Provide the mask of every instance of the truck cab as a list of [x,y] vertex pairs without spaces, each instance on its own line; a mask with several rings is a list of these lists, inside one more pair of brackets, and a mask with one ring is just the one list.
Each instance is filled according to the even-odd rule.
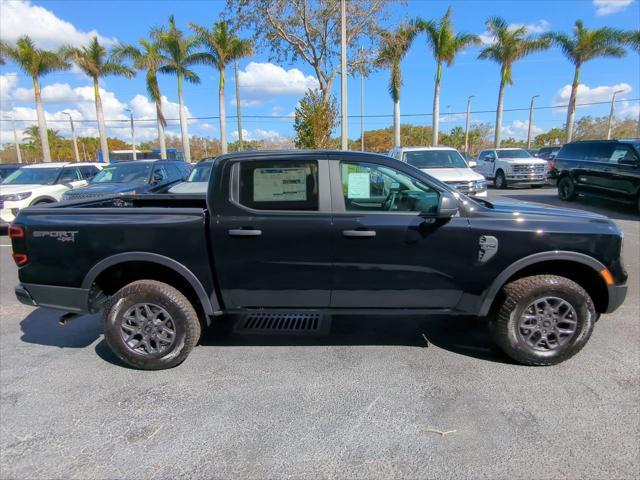
[[487,180],[492,180],[496,188],[504,189],[513,184],[524,185],[535,187],[541,186],[545,184],[547,180],[547,174],[548,168],[547,161],[531,156],[531,154],[525,150],[520,148],[500,148],[496,149],[488,149],[481,152],[477,159],[477,164],[476,171],[484,176]]

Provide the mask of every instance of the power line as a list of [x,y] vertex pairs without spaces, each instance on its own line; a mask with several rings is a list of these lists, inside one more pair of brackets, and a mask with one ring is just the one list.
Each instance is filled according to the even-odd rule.
[[[251,119],[294,119],[295,115],[243,115],[242,118]],[[379,114],[357,115],[348,115],[349,119],[370,118],[392,118],[394,114]],[[567,108],[569,104],[560,104],[558,105],[534,107],[534,110],[546,110]],[[186,117],[187,122],[188,121],[218,120],[220,116],[203,116],[201,117]],[[610,105],[612,101],[608,101],[581,103],[577,103],[576,107],[599,105]],[[401,114],[401,117],[431,117],[433,113],[409,113],[407,114]],[[503,112],[508,112],[529,111],[529,107],[521,107],[517,108],[504,109]],[[495,113],[497,110],[477,110],[469,112],[472,114],[482,114]],[[614,103],[625,102],[633,102],[640,101],[640,97],[631,99],[616,99]],[[96,119],[84,119],[78,120],[74,119],[75,122],[82,123],[97,123]],[[155,118],[134,119],[135,122],[157,122]],[[105,119],[105,122],[130,122],[130,119]],[[442,116],[466,115],[466,110],[458,112],[451,112]],[[37,119],[16,119],[15,122],[37,122]],[[47,122],[68,122],[68,119],[47,119]],[[178,122],[180,118],[166,118],[166,122]],[[227,115],[226,119],[236,119],[237,115]],[[9,122],[11,119],[0,118],[0,122]],[[110,128],[119,128],[112,125]]]

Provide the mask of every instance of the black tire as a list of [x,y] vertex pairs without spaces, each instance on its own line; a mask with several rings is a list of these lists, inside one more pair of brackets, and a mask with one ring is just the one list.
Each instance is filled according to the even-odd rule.
[[[105,339],[115,355],[128,365],[139,369],[152,370],[171,368],[182,363],[199,340],[201,329],[200,323],[194,307],[182,293],[167,284],[151,280],[141,280],[129,284],[122,288],[111,297],[105,306],[103,316],[103,324]],[[128,344],[125,334],[131,339]],[[145,305],[151,309],[147,311]],[[139,345],[134,347],[136,341]]]
[[575,189],[575,184],[573,180],[570,176],[564,176],[559,180],[557,188],[558,188],[558,195],[561,200],[566,201],[572,201],[576,199],[577,195]]
[[[558,364],[570,358],[582,349],[590,337],[597,317],[592,300],[587,292],[578,284],[566,278],[553,275],[539,275],[519,279],[506,285],[502,291],[504,299],[497,310],[491,326],[491,330],[495,343],[510,357],[520,364],[541,366]],[[548,316],[543,313],[527,315],[532,304],[536,302],[535,311],[547,299],[552,299],[562,312],[570,312],[566,320],[553,320],[563,315]],[[567,331],[573,329],[572,334],[558,334],[559,329]],[[532,346],[538,338],[542,339],[538,345]],[[523,327],[523,322],[530,322]],[[568,323],[570,320],[574,326]]]
[[506,189],[508,185],[507,186],[507,181],[503,171],[499,169],[496,173],[494,180],[494,184],[496,188],[501,189]]

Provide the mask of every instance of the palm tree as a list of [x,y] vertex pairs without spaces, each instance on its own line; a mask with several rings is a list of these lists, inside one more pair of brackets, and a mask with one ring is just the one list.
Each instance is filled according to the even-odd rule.
[[239,38],[229,31],[228,25],[226,21],[214,22],[211,30],[194,23],[190,23],[190,27],[194,30],[198,39],[207,50],[207,61],[216,67],[219,73],[219,99],[220,133],[221,150],[222,154],[227,153],[226,122],[225,93],[225,71],[228,64],[239,59],[253,54],[252,44],[250,40],[244,40]]
[[103,46],[99,44],[97,37],[93,37],[88,46],[78,47],[66,47],[64,51],[67,57],[73,61],[83,72],[93,80],[95,103],[101,149],[104,162],[109,162],[109,154],[104,117],[99,87],[99,82],[100,78],[110,75],[119,76],[123,76],[127,78],[131,78],[135,76],[135,71],[123,64],[118,59],[108,56],[107,51]]
[[442,76],[443,64],[451,67],[457,54],[462,50],[470,46],[480,43],[480,39],[477,35],[461,33],[456,34],[453,28],[451,19],[452,13],[452,9],[450,6],[439,22],[427,21],[420,19],[416,20],[416,26],[418,30],[426,32],[427,36],[427,41],[432,51],[437,63],[433,104],[433,137],[432,142],[433,146],[438,146],[439,122],[439,109],[440,89]]
[[31,38],[25,35],[18,38],[14,46],[10,45],[5,42],[0,42],[0,57],[9,59],[15,63],[21,70],[32,78],[33,83],[40,141],[42,148],[42,156],[44,162],[51,162],[51,155],[47,132],[47,126],[43,104],[41,96],[40,82],[40,78],[45,75],[54,71],[65,70],[69,69],[70,65],[65,60],[61,52],[55,52],[46,50],[38,49]]
[[575,67],[567,114],[566,131],[566,142],[570,142],[572,138],[575,115],[577,91],[579,84],[579,76],[582,65],[586,62],[598,57],[621,57],[625,55],[625,51],[620,44],[624,41],[624,32],[607,27],[591,30],[585,28],[581,20],[576,20],[572,36],[559,32],[550,32],[545,36],[559,47],[564,55]]
[[634,31],[629,31],[625,33],[623,39],[624,43],[628,45],[637,52],[640,53],[640,30],[636,30]]
[[380,45],[377,57],[375,61],[376,66],[390,69],[390,77],[388,89],[394,103],[394,146],[399,147],[401,143],[400,136],[400,89],[402,85],[402,80],[400,64],[407,53],[417,32],[414,25],[399,25],[398,30],[392,31],[388,31],[384,30],[380,32]]
[[158,43],[163,61],[159,71],[163,73],[175,74],[177,78],[177,84],[179,103],[179,113],[182,139],[185,161],[190,162],[191,158],[184,103],[182,81],[184,80],[196,84],[200,82],[199,76],[189,68],[193,65],[206,63],[206,54],[194,51],[199,45],[199,41],[196,37],[185,36],[183,32],[176,27],[174,16],[169,17],[168,28],[155,28],[152,32],[152,38]]
[[134,67],[138,70],[146,72],[146,86],[148,94],[155,104],[158,135],[161,155],[162,160],[167,158],[166,151],[165,128],[167,124],[162,109],[162,102],[160,88],[158,82],[157,73],[163,63],[163,57],[160,51],[159,46],[156,42],[151,42],[145,39],[141,39],[138,43],[140,48],[130,45],[126,45],[122,44],[117,46],[112,53],[114,59],[118,60],[122,58],[131,58],[134,63]]
[[486,25],[493,38],[493,42],[482,50],[478,58],[492,60],[501,65],[501,76],[496,117],[494,145],[497,149],[500,145],[501,135],[504,91],[506,85],[513,85],[512,67],[515,62],[531,53],[547,49],[550,44],[549,38],[528,36],[525,27],[511,28],[502,17],[494,17],[487,20]]

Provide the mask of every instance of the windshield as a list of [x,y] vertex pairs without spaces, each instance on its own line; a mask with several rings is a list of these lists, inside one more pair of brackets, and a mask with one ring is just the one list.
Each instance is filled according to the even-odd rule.
[[467,165],[462,156],[455,150],[423,150],[421,151],[408,151],[404,153],[404,161],[413,166],[419,169],[438,168],[467,168]]
[[205,164],[203,165],[197,165],[191,172],[187,180],[188,183],[195,182],[208,182],[211,170],[212,164]]
[[91,183],[147,183],[152,166],[152,163],[141,163],[139,164],[132,164],[112,165],[105,168],[92,179]]
[[505,158],[511,159],[512,158],[531,158],[531,155],[525,150],[497,150],[498,158],[504,159]]
[[8,175],[2,182],[2,184],[17,185],[33,184],[48,185],[54,184],[62,168],[48,168],[21,168]]

